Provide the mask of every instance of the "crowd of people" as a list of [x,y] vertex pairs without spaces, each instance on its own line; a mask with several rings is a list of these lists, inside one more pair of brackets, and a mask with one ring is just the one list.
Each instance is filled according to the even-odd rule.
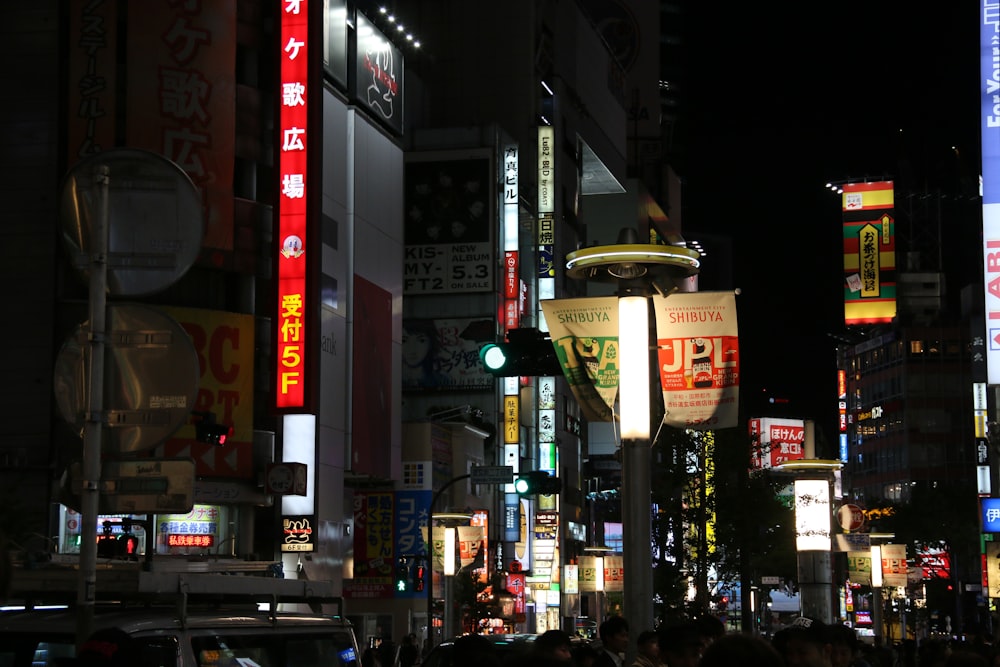
[[[529,653],[509,656],[505,662],[490,653],[490,643],[474,636],[456,642],[453,667],[877,667],[1000,667],[1000,651],[995,651],[991,643],[981,638],[974,642],[956,642],[928,639],[908,651],[883,645],[878,640],[873,644],[861,642],[852,628],[839,624],[826,624],[803,616],[776,632],[770,640],[760,636],[728,632],[720,619],[708,615],[689,621],[666,624],[655,630],[642,630],[633,638],[626,620],[618,615],[607,619],[599,626],[599,642],[581,642],[562,630],[549,630],[536,638]],[[626,655],[634,645],[634,659],[626,662]]]

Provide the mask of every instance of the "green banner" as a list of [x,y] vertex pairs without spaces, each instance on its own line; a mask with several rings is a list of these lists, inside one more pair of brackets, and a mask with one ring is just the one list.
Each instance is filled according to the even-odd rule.
[[619,380],[618,342],[618,298],[608,297],[544,300],[540,302],[557,355],[568,383],[587,421],[614,421],[614,408]]

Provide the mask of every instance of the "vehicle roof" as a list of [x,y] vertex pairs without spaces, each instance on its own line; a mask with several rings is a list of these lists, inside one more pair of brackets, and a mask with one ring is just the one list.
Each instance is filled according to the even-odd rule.
[[[534,641],[538,637],[534,634],[524,633],[522,634],[485,634],[480,636],[495,644],[508,644],[528,642]],[[459,637],[456,637],[440,643],[439,646],[453,646],[455,641]]]
[[[165,608],[148,608],[116,607],[95,609],[93,628],[118,627],[131,634],[151,633],[163,630],[229,628],[238,629],[253,628],[257,630],[267,628],[350,628],[351,624],[344,618],[312,614],[277,613],[273,616],[266,612],[244,608],[240,609],[188,610],[182,624],[175,609]],[[17,611],[0,613],[0,633],[17,633],[42,632],[49,634],[75,632],[79,616],[74,609],[38,611]]]

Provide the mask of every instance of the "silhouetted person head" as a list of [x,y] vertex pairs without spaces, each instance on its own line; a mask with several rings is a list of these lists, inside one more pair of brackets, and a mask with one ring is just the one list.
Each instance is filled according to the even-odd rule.
[[790,625],[777,632],[772,643],[782,656],[787,667],[832,667],[831,656],[831,647],[828,637],[828,626],[819,621],[805,617],[799,617]]
[[599,633],[603,649],[615,653],[623,653],[627,650],[629,639],[629,628],[628,623],[624,617],[618,616],[613,616],[602,622],[599,628]]
[[728,634],[713,641],[705,650],[699,663],[699,667],[729,667],[735,665],[742,667],[783,667],[783,660],[778,651],[765,640],[760,637],[742,634]]
[[533,644],[533,653],[561,662],[568,662],[572,660],[570,636],[566,632],[557,629],[553,629],[545,632],[538,636]]

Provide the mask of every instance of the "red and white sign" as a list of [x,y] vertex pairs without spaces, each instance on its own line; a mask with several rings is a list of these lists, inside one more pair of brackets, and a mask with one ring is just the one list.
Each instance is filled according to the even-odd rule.
[[519,256],[518,251],[505,251],[505,282],[505,291],[504,295],[506,299],[515,300],[519,297]]
[[749,428],[752,444],[751,460],[753,469],[762,469],[771,468],[790,461],[804,459],[805,422],[799,419],[767,418],[754,418],[749,420]]
[[863,510],[860,506],[853,504],[843,504],[838,510],[838,522],[843,530],[853,532],[860,530],[865,524],[866,518]]
[[306,301],[307,249],[308,176],[307,172],[309,137],[308,111],[309,89],[309,0],[288,1],[279,0],[281,42],[280,85],[277,96],[280,101],[279,125],[277,141],[279,178],[277,206],[277,269],[275,404],[278,410],[293,410],[306,408],[306,342],[308,306]]
[[667,298],[656,295],[653,299],[656,321],[657,351],[658,366],[666,415],[663,423],[673,427],[705,430],[735,426],[738,421],[739,359],[738,330],[735,297],[733,292],[676,293]]

